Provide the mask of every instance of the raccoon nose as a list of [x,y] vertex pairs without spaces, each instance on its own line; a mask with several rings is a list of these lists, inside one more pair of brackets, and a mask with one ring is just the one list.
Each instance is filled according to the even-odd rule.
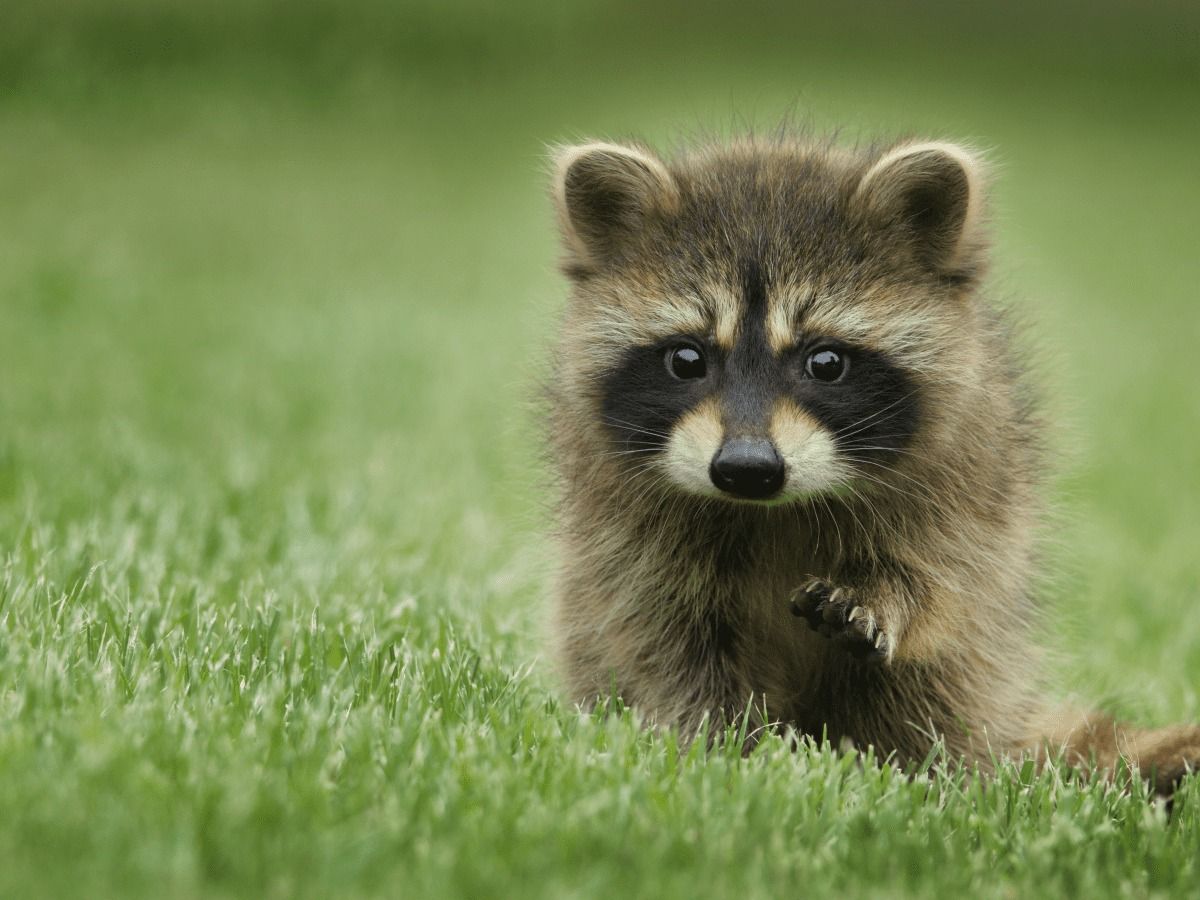
[[710,477],[713,483],[723,491],[747,499],[763,499],[774,495],[782,488],[784,481],[784,463],[772,443],[764,438],[739,438],[726,441],[714,457],[710,465]]

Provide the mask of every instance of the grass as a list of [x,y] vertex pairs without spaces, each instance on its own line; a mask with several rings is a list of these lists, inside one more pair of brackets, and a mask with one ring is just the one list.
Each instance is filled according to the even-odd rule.
[[931,5],[918,20],[788,16],[754,4],[734,28],[714,6],[609,9],[364,4],[352,14],[328,2],[291,7],[70,0],[49,12],[16,2],[0,39],[0,707],[0,896],[526,896],[1033,895],[1140,896],[1190,893],[1199,874],[1200,783],[1186,786],[1171,817],[1143,797],[1010,766],[992,783],[942,769],[913,780],[812,744],[795,752],[770,739],[749,759],[699,752],[641,731],[630,712],[585,717],[557,698],[540,634],[550,552],[531,386],[562,294],[540,160],[544,142],[590,133],[640,133],[659,141],[692,127],[775,121],[787,108],[854,133],[898,129],[962,136],[996,149],[997,288],[1023,308],[1046,359],[1045,393],[1064,419],[1066,460],[1054,488],[1064,519],[1053,550],[1063,685],[1145,725],[1200,718],[1199,402],[1193,360],[1199,327],[1194,12],[1167,4],[1150,15],[1113,3],[1076,22],[1072,9],[1025,9],[1027,30],[996,10],[971,18]]

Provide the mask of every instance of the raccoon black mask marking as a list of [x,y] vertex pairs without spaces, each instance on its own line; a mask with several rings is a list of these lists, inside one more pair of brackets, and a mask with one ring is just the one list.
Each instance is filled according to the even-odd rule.
[[[774,402],[786,397],[826,428],[846,457],[874,458],[905,448],[916,431],[920,397],[916,383],[884,353],[821,335],[797,335],[797,343],[778,354],[769,347],[766,332],[768,282],[757,260],[743,262],[740,284],[743,312],[732,349],[725,351],[709,335],[683,334],[669,336],[657,343],[630,348],[603,378],[603,418],[618,448],[627,452],[626,465],[645,466],[647,456],[662,449],[677,421],[708,397],[717,401],[724,438],[713,459],[718,459],[730,441],[760,445],[755,465],[768,470],[771,455],[780,460],[769,431]],[[781,477],[772,491],[735,489],[713,471],[712,481],[727,494],[742,499],[770,499],[783,484]],[[818,355],[831,356],[838,370],[834,378],[822,378],[811,362]],[[690,365],[693,372],[682,376],[672,369]]]

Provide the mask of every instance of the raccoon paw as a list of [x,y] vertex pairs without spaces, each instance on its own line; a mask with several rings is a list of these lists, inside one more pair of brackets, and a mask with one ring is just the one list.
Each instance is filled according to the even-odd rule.
[[870,663],[890,663],[895,650],[895,641],[869,607],[858,602],[852,589],[837,587],[821,579],[813,578],[791,596],[791,612],[796,616],[804,619],[813,630],[842,646],[855,658]]

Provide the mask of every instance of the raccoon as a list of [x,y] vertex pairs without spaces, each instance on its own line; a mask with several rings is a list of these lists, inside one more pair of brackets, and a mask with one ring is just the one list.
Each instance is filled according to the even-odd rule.
[[1134,730],[1102,716],[1062,713],[1047,704],[1039,636],[1045,625],[1035,595],[1044,458],[1041,422],[1003,315],[986,295],[986,170],[978,153],[954,143],[922,140],[854,148],[791,134],[696,146],[664,159],[642,144],[593,142],[558,149],[552,181],[571,293],[553,356],[549,393],[549,444],[562,487],[557,539],[561,550],[552,617],[558,658],[570,697],[587,707],[615,692],[653,723],[693,737],[707,724],[777,725],[917,763],[939,739],[950,756],[986,768],[995,756],[1053,753],[1110,771],[1125,757],[1165,794],[1200,757],[1200,727]]

